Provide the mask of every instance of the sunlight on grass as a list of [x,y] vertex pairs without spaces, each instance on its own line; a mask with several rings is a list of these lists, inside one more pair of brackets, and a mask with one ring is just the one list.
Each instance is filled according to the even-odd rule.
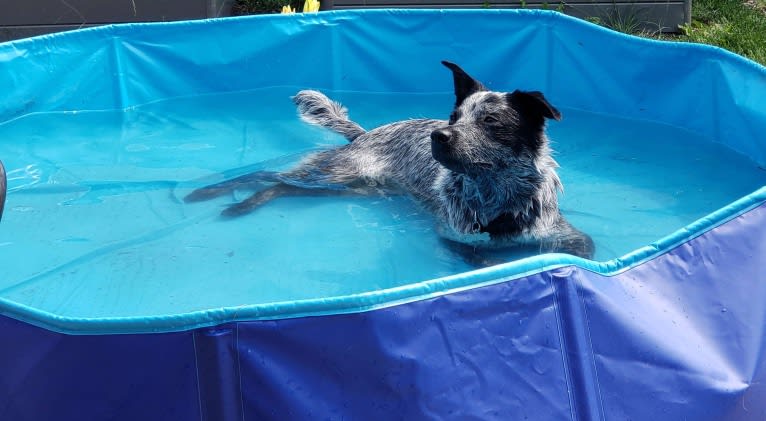
[[744,2],[747,6],[766,14],[766,0],[748,0]]
[[714,45],[746,57],[766,66],[766,0],[692,0],[692,23],[680,26],[678,34],[660,33],[660,27],[652,30],[650,22],[640,21],[631,16],[608,15],[606,19],[592,18],[587,20],[615,30],[644,37],[670,41],[693,42]]
[[692,3],[693,9],[692,13],[693,19],[691,25],[687,25],[682,28],[682,34],[677,40],[711,44],[724,48],[766,65],[766,0],[749,0],[745,1],[737,0],[697,0]]

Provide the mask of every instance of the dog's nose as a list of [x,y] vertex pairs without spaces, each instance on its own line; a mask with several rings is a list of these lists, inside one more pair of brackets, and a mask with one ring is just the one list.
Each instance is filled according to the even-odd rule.
[[444,144],[449,143],[451,136],[450,132],[444,129],[437,129],[439,130],[434,130],[431,134],[431,139],[435,142]]

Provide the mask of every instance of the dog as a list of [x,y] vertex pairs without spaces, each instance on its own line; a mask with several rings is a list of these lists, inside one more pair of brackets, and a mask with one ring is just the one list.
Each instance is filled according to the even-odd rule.
[[246,199],[225,209],[221,215],[232,217],[247,214],[270,200],[287,195],[369,195],[381,192],[407,194],[436,218],[437,231],[448,246],[472,264],[483,267],[495,263],[485,256],[493,250],[515,248],[532,249],[538,252],[560,252],[591,259],[595,248],[591,237],[572,226],[562,215],[558,206],[558,192],[563,190],[545,131],[547,119],[560,120],[560,112],[538,91],[493,92],[453,63],[442,61],[453,75],[455,103],[448,121],[431,119],[415,119],[391,123],[368,131],[348,118],[347,110],[318,91],[306,90],[298,92],[293,98],[301,119],[308,123],[324,127],[343,135],[349,143],[339,147],[312,153],[292,169],[282,172],[259,171],[195,190],[185,198],[185,202],[195,202],[223,195],[239,188],[250,188],[266,183],[272,184],[257,191]]

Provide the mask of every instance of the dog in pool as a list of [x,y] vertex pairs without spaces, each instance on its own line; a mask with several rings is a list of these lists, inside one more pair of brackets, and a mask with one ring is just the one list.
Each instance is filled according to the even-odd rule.
[[340,147],[312,153],[292,169],[282,172],[258,171],[195,190],[185,197],[186,203],[206,200],[243,188],[256,190],[250,197],[223,210],[222,215],[232,217],[247,214],[269,201],[282,196],[337,195],[368,195],[386,192],[408,195],[435,217],[437,230],[444,242],[471,264],[485,266],[496,263],[487,258],[494,250],[515,248],[540,252],[562,252],[585,258],[593,258],[594,244],[591,238],[571,225],[560,213],[557,196],[562,186],[545,131],[546,119],[560,120],[560,113],[539,91],[492,92],[455,64],[442,61],[452,73],[456,100],[449,120],[415,119],[391,123],[368,131],[349,119],[345,108],[319,92],[310,90],[299,91],[293,98],[302,121],[336,131],[350,142]]

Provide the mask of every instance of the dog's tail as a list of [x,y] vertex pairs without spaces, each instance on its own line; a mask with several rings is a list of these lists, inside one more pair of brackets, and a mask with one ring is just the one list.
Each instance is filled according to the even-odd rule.
[[294,103],[297,105],[299,114],[302,120],[308,123],[328,128],[342,135],[350,142],[367,131],[353,121],[349,120],[346,108],[336,102],[331,100],[326,96],[320,92],[311,90],[304,90],[297,93],[293,98]]

